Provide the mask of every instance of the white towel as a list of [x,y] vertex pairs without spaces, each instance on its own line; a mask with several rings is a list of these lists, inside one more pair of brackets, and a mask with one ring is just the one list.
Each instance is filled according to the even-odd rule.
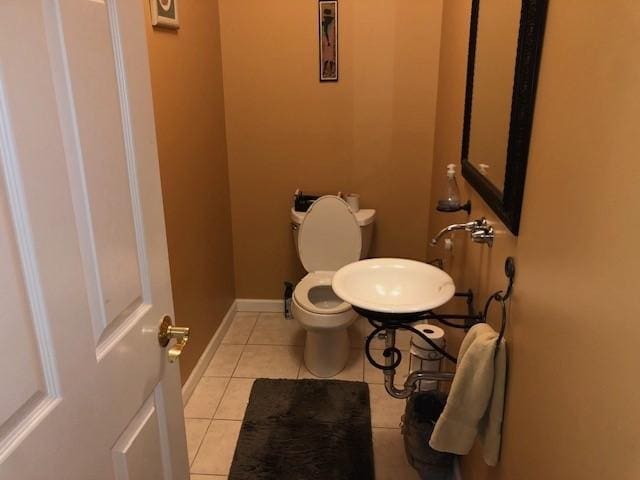
[[483,456],[486,463],[492,466],[498,463],[500,447],[506,375],[506,350],[503,338],[496,354],[498,334],[488,324],[480,323],[471,328],[463,341],[460,349],[457,369],[445,408],[435,426],[429,444],[435,450],[464,455],[469,453],[477,435],[483,446]]

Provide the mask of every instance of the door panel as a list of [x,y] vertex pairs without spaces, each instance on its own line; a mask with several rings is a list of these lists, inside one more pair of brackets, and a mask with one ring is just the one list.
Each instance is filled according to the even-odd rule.
[[[116,4],[110,0],[106,3],[93,1],[74,2],[71,6],[62,5],[62,22],[68,67],[71,74],[67,81],[72,89],[77,131],[73,134],[78,140],[78,154],[70,168],[78,170],[73,173],[74,206],[84,229],[82,247],[88,284],[91,296],[92,320],[99,358],[104,354],[107,346],[115,344],[111,335],[134,322],[145,302],[142,284],[141,267],[145,266],[143,232],[136,229],[136,224],[140,226],[142,217],[139,206],[134,200],[138,199],[135,156],[126,89],[126,78]],[[95,109],[95,92],[101,95],[101,108]],[[106,53],[95,56],[96,51]]]
[[33,397],[43,394],[46,389],[30,309],[17,247],[8,207],[4,198],[0,198],[0,266],[0,304],[3,308],[0,312],[0,329],[5,332],[11,332],[11,341],[4,346],[8,349],[2,353],[13,359],[15,368],[0,369],[0,385],[14,385],[11,394],[0,410],[0,423],[4,423]]
[[0,328],[12,333],[11,343],[3,347],[0,401],[0,478],[88,480],[161,478],[187,480],[188,470],[178,366],[167,362],[166,351],[158,345],[157,330],[162,317],[173,312],[157,156],[142,3],[129,0],[2,0],[3,25],[0,31],[0,291]]
[[147,400],[113,447],[114,472],[117,480],[143,479],[154,480],[171,480],[171,461],[169,455],[169,447],[166,435],[166,427],[161,421],[163,417],[162,413],[162,389],[157,389]]
[[[23,265],[33,264],[30,238],[16,236],[13,218],[19,217],[11,212],[6,191],[0,194],[0,285],[0,331],[7,332],[7,341],[2,343],[3,357],[11,360],[11,367],[0,369],[0,384],[4,386],[11,385],[12,389],[5,389],[5,394],[0,406],[0,462],[3,450],[16,441],[22,431],[34,421],[34,416],[44,408],[51,405],[56,396],[54,368],[47,355],[50,346],[46,337],[46,328],[44,320],[40,315],[42,311],[39,299],[39,286],[36,278],[30,278],[31,288],[27,287],[26,276]],[[0,172],[13,170],[9,162],[12,156],[8,147],[11,140],[7,127],[2,91],[0,84],[0,165]],[[18,210],[22,205],[18,204],[16,184],[10,185],[1,173],[2,184],[10,186],[14,194],[14,203]],[[22,245],[24,253],[19,252],[18,244]],[[34,314],[39,315],[37,323]],[[41,355],[40,346],[44,349]]]

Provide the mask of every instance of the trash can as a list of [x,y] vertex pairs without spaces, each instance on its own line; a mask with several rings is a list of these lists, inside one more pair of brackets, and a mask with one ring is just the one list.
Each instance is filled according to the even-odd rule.
[[446,403],[446,395],[439,391],[433,390],[426,392],[419,392],[411,396],[407,401],[405,413],[402,419],[402,432],[404,439],[405,451],[409,464],[418,471],[422,480],[451,480],[453,473],[453,462],[456,455],[449,453],[436,451],[429,446],[429,441],[436,422],[443,410]]

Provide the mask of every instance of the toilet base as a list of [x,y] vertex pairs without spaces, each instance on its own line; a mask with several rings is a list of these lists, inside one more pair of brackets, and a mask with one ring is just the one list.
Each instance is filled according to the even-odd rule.
[[304,362],[307,369],[314,375],[321,378],[328,378],[334,376],[343,370],[347,363],[349,355],[349,337],[346,328],[329,331],[317,332],[311,331],[307,331],[306,343],[304,353]]

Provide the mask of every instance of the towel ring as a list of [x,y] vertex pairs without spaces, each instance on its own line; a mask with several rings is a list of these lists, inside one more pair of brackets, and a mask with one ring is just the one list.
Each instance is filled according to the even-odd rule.
[[505,292],[502,290],[496,292],[490,296],[485,304],[483,312],[483,322],[487,322],[488,311],[490,306],[493,301],[499,302],[501,306],[501,324],[498,338],[496,344],[498,347],[505,334],[507,319],[507,310],[506,301],[510,298],[515,277],[515,262],[513,257],[508,257],[505,261],[505,274],[509,280],[508,285]]

